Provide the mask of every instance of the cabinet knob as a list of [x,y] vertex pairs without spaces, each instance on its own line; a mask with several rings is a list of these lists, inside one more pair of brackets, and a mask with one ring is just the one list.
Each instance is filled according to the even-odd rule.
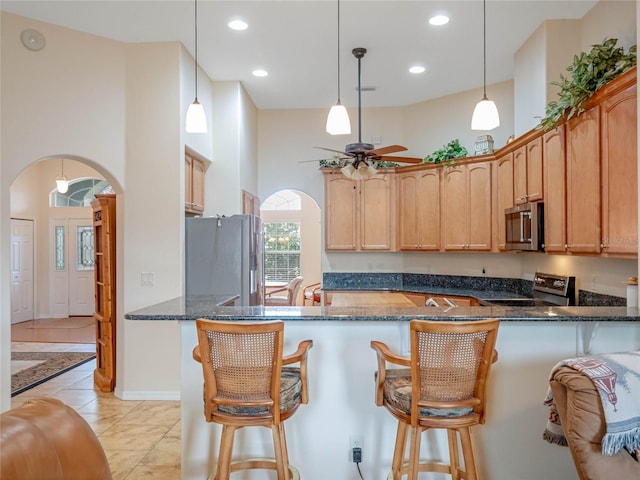
[[568,244],[565,244],[564,249],[567,250],[568,250],[569,246]]

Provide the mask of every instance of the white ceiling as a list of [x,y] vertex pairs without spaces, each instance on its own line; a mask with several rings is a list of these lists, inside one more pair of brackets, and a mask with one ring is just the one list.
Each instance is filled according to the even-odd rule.
[[[362,87],[376,87],[375,92],[363,92],[362,103],[365,107],[406,105],[463,91],[482,87],[482,19],[483,5],[481,0],[410,1],[396,0],[344,0],[340,2],[341,28],[341,102],[348,107],[357,107],[357,61],[350,52],[355,47],[365,47],[369,51],[362,61]],[[258,108],[327,108],[337,100],[337,0],[277,0],[235,1],[198,0],[198,61],[212,80],[240,80]],[[194,0],[71,0],[19,1],[1,0],[0,10],[125,42],[181,41],[194,54]],[[587,0],[506,0],[487,0],[487,84],[513,79],[513,54],[545,19],[580,19],[598,2]],[[437,12],[445,12],[452,18],[448,25],[436,28],[428,24],[428,18]],[[249,23],[247,31],[231,31],[225,24],[237,16]],[[414,64],[421,64],[428,68],[424,74],[410,74],[407,69]],[[254,78],[251,73],[256,67],[268,70],[269,77]]]

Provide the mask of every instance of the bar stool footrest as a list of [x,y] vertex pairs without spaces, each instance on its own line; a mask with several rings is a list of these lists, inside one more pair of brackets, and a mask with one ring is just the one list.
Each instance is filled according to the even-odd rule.
[[[242,470],[261,469],[277,470],[275,459],[269,458],[247,458],[249,459],[236,460],[231,462],[230,469],[231,473]],[[288,469],[290,473],[290,480],[300,480],[300,475],[295,466],[289,464]],[[212,473],[208,478],[208,480],[215,480],[216,473]]]

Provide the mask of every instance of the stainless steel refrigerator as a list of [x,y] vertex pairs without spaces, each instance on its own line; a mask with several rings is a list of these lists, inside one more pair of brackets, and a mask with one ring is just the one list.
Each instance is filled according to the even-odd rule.
[[263,304],[263,237],[260,218],[253,215],[234,215],[229,217],[189,217],[185,219],[186,284],[185,291],[186,295],[226,294],[236,294],[240,296],[235,305],[246,306]]

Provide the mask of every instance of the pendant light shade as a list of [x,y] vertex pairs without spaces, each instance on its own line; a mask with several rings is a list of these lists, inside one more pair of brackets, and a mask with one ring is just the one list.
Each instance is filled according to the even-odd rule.
[[350,120],[346,108],[341,104],[340,93],[340,2],[338,0],[337,31],[337,71],[338,97],[337,104],[330,109],[326,124],[326,132],[332,135],[343,135],[351,133]]
[[496,106],[494,102],[488,99],[486,92],[486,0],[483,0],[483,85],[483,97],[479,103],[476,106],[473,113],[471,127],[472,130],[492,130],[500,125],[499,114]]
[[351,134],[350,120],[346,108],[338,100],[337,104],[331,107],[327,120],[326,127],[327,134],[336,135]]
[[56,178],[56,188],[59,193],[63,194],[67,192],[69,187],[69,182],[67,178],[64,174],[64,159],[61,159],[61,175],[57,177]]
[[195,10],[194,20],[195,26],[194,30],[195,34],[195,57],[194,61],[195,69],[195,98],[193,103],[189,107],[186,114],[185,125],[185,130],[189,133],[207,133],[207,125],[205,112],[203,107],[198,100],[197,93],[197,89],[198,83],[197,79],[198,73],[198,54],[197,15],[197,0],[194,0]]
[[473,112],[471,128],[473,130],[492,130],[500,125],[499,114],[495,103],[484,96],[482,100],[477,104]]

